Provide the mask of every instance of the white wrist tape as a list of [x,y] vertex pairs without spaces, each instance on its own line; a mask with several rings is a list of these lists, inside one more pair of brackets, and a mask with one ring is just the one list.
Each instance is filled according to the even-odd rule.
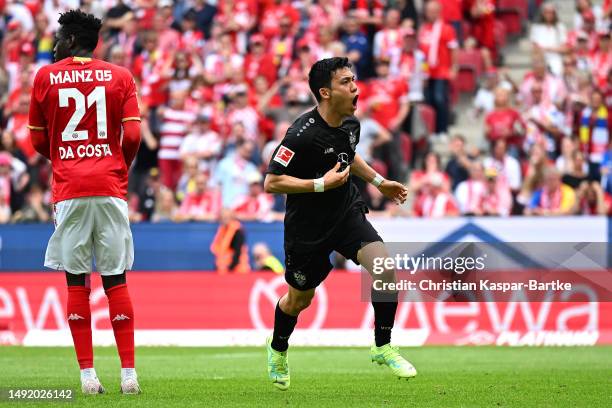
[[317,192],[324,192],[324,178],[322,177],[313,180],[314,184],[314,191]]
[[382,184],[385,179],[379,174],[377,172],[374,178],[371,182],[374,186],[378,187]]

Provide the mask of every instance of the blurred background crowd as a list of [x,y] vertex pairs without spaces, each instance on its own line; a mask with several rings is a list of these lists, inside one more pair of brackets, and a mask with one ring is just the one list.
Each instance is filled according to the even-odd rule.
[[[239,220],[282,221],[285,197],[268,195],[263,190],[263,177],[271,155],[293,120],[315,104],[307,83],[308,68],[318,59],[346,55],[353,64],[360,90],[357,116],[362,120],[358,151],[381,175],[406,182],[412,193],[408,204],[399,207],[386,201],[372,185],[358,183],[373,216],[449,217],[463,215],[607,215],[612,209],[612,150],[609,139],[612,125],[612,42],[610,35],[610,1],[576,0],[573,21],[565,22],[559,17],[558,2],[543,3],[537,0],[261,0],[0,0],[0,222],[50,222],[50,164],[35,152],[29,140],[27,121],[32,80],[38,67],[52,62],[54,37],[59,12],[78,7],[103,19],[104,25],[95,56],[130,69],[138,85],[142,117],[142,144],[131,171],[128,201],[132,222],[217,221],[226,208]],[[529,66],[525,73],[507,68],[505,49],[521,41]],[[453,125],[461,114],[480,126],[478,131],[458,132]],[[458,112],[458,104],[471,106]]]

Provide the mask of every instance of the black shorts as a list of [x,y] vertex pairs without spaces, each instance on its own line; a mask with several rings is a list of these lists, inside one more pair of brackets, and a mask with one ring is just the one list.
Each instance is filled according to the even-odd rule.
[[330,261],[330,256],[333,251],[337,251],[346,258],[352,260],[358,264],[357,253],[363,246],[372,242],[382,241],[382,239],[366,218],[365,214],[367,210],[356,209],[349,212],[326,243],[308,253],[301,253],[285,249],[285,261],[286,267],[285,278],[288,284],[297,290],[307,290],[317,287],[326,278],[333,267]]

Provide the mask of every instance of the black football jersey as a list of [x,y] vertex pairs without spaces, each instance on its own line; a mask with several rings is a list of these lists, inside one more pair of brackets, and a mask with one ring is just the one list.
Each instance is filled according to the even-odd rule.
[[[353,162],[360,133],[360,122],[354,117],[346,118],[340,127],[331,127],[323,119],[316,108],[299,117],[288,130],[283,140],[276,149],[268,166],[267,173],[279,175],[287,175],[302,179],[313,179],[321,177],[340,161],[342,169]],[[337,188],[318,193],[300,193],[287,195],[285,222],[285,245],[288,250],[309,251],[325,243],[349,211],[357,207],[365,208],[365,204],[350,175],[348,182]]]

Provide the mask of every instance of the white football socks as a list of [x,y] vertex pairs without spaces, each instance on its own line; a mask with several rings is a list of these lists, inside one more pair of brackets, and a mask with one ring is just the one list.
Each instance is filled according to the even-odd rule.
[[137,379],[137,376],[135,368],[121,368],[121,381],[123,381],[128,378]]
[[96,379],[97,377],[96,373],[95,368],[89,368],[85,369],[82,369],[80,372],[81,379],[82,381],[86,379]]

